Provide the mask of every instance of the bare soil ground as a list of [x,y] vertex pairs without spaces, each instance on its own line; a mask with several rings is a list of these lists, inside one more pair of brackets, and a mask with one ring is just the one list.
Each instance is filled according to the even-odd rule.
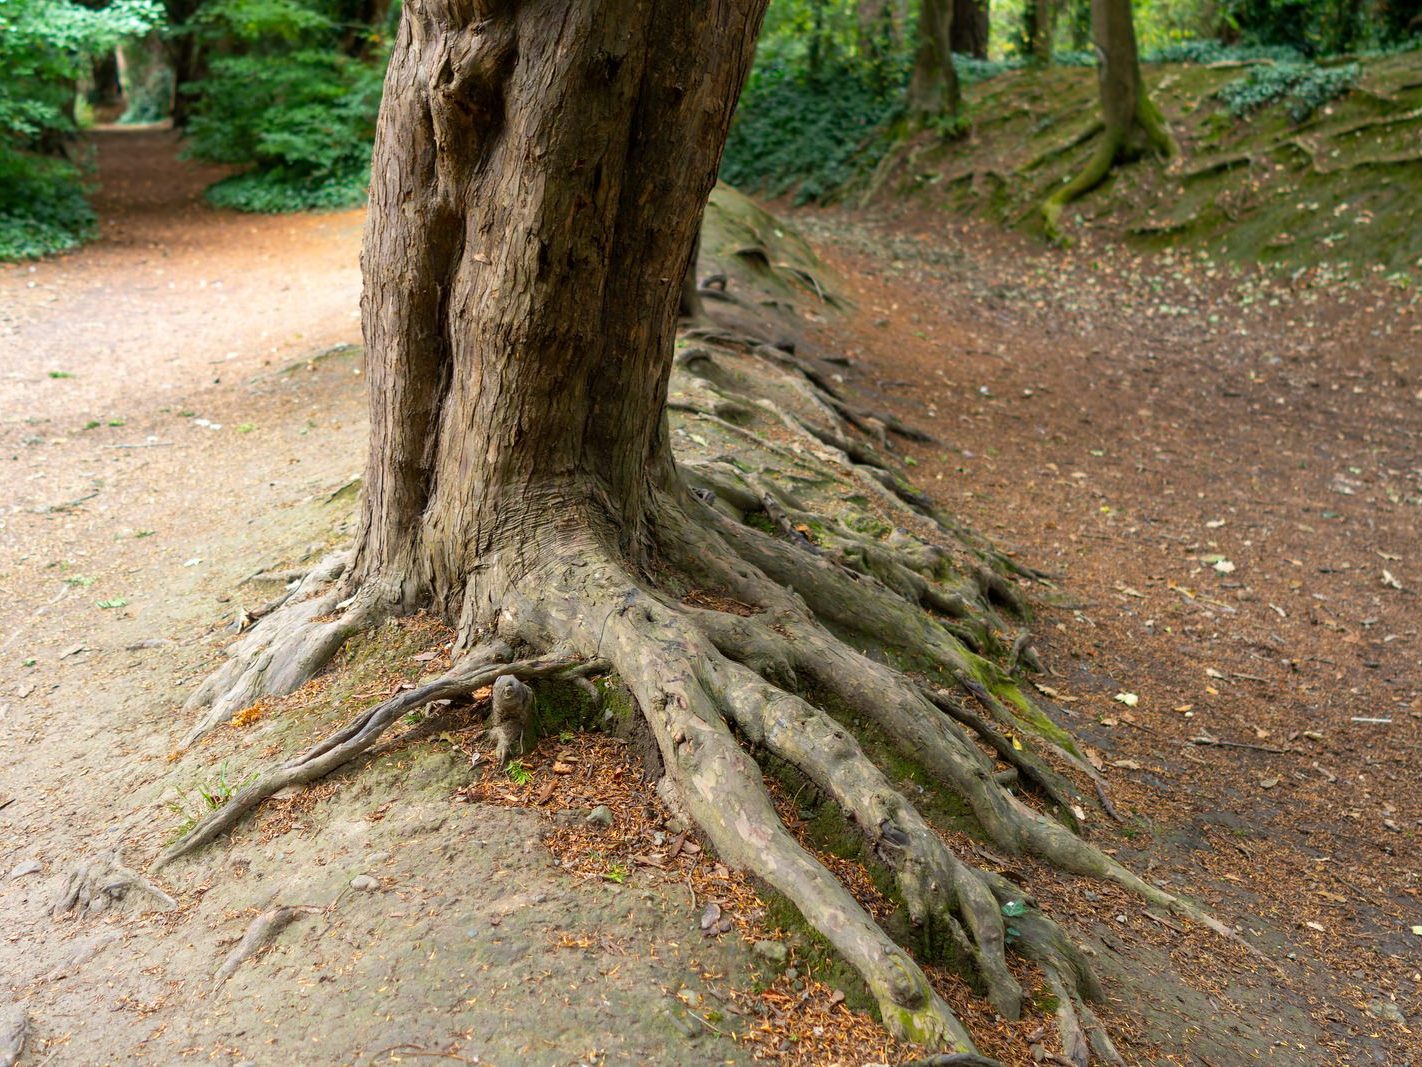
[[[1060,576],[1064,595],[1036,624],[1048,673],[1039,680],[1075,715],[1069,727],[1094,747],[1128,823],[1097,828],[1133,866],[1198,899],[1241,928],[1281,968],[1263,996],[1256,976],[1223,966],[1215,947],[1161,926],[1138,910],[1093,909],[1085,886],[1062,886],[1060,906],[1091,915],[1108,952],[1152,942],[1218,1003],[1271,1023],[1294,1048],[1212,1050],[1181,1029],[1182,1062],[1422,1063],[1422,867],[1417,846],[1422,825],[1422,643],[1419,639],[1419,533],[1422,529],[1422,321],[1416,292],[1322,268],[1270,277],[1192,256],[1135,256],[1091,242],[1066,253],[976,225],[912,215],[869,221],[826,212],[797,219],[845,279],[861,313],[827,325],[821,341],[860,358],[858,384],[940,439],[938,445],[906,446],[915,480],[978,529]],[[1159,1008],[1126,987],[1112,993],[1129,1013]]]
[[[0,517],[0,1000],[23,1004],[32,1025],[27,1062],[255,1062],[721,1063],[765,1055],[822,1063],[887,1062],[886,1043],[822,986],[780,978],[764,998],[747,993],[770,968],[743,937],[705,938],[699,921],[710,898],[741,919],[761,908],[744,883],[689,850],[667,871],[610,863],[583,814],[598,801],[616,810],[614,835],[677,838],[627,763],[570,736],[529,758],[535,784],[468,784],[468,760],[455,744],[396,744],[359,770],[261,811],[251,825],[163,882],[178,908],[51,918],[69,865],[128,839],[170,836],[255,755],[279,750],[352,702],[382,697],[427,667],[435,624],[416,619],[353,647],[336,676],[175,762],[169,752],[190,723],[176,708],[227,638],[215,624],[263,601],[274,586],[242,581],[267,564],[295,565],[341,536],[365,442],[361,380],[356,320],[358,213],[267,220],[212,211],[197,199],[213,172],[175,161],[171,134],[101,136],[103,240],[64,260],[0,269],[0,457],[8,468]],[[822,327],[815,340],[855,358],[851,383],[935,434],[940,444],[907,447],[913,478],[972,523],[1063,578],[1037,624],[1050,689],[1109,776],[1126,824],[1092,824],[1093,836],[1153,878],[1202,900],[1264,950],[1267,963],[1151,915],[1105,888],[1022,865],[1055,913],[1087,941],[1108,978],[1108,1017],[1133,1063],[1416,1064],[1421,1005],[1417,766],[1422,707],[1417,607],[1422,400],[1411,295],[1312,275],[1266,284],[1203,261],[1137,260],[1101,247],[1054,253],[983,228],[946,232],[940,219],[873,224],[818,213],[803,216],[859,307]],[[254,918],[277,903],[304,909],[272,949],[217,986],[213,976]],[[991,1051],[1012,1063],[1032,1062],[1030,1027],[1002,1028]],[[171,809],[171,826],[135,825],[135,814]],[[760,1042],[737,1042],[772,1003]]]

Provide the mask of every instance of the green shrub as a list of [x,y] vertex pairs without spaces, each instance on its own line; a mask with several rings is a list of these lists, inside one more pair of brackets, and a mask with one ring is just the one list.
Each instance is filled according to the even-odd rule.
[[364,202],[376,119],[380,102],[385,55],[362,58],[350,55],[341,46],[342,26],[321,11],[290,0],[214,0],[201,9],[189,26],[201,39],[222,40],[238,51],[212,59],[207,75],[187,88],[194,101],[188,128],[187,155],[207,161],[250,165],[248,170],[215,184],[206,194],[212,203],[240,210],[269,213],[354,206]]
[[1143,61],[1150,63],[1187,63],[1204,64],[1266,60],[1278,63],[1300,63],[1304,56],[1294,48],[1286,45],[1225,45],[1218,41],[1201,39],[1175,42],[1165,46],[1147,51],[1142,56]]
[[1309,63],[1280,63],[1274,65],[1253,67],[1242,77],[1224,85],[1217,94],[1234,117],[1242,117],[1256,110],[1277,103],[1283,103],[1294,122],[1302,122],[1319,107],[1349,92],[1359,79],[1361,70],[1357,63],[1325,68]]
[[33,258],[74,248],[94,233],[96,219],[86,198],[79,170],[67,161],[14,152],[0,152],[0,260],[16,260]]
[[775,196],[793,193],[799,204],[822,198],[876,162],[885,140],[878,135],[888,123],[902,114],[906,71],[890,79],[880,79],[846,64],[827,65],[818,76],[776,62],[755,69],[744,91],[724,155],[720,176],[734,186]]

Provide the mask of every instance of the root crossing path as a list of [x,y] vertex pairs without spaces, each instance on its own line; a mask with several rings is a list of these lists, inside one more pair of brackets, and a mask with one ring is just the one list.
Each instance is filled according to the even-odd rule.
[[[571,740],[527,764],[546,778],[479,786],[476,804],[451,801],[470,773],[457,722],[438,722],[349,772],[272,798],[172,882],[124,845],[169,837],[254,783],[248,773],[373,706],[394,706],[430,668],[435,631],[407,621],[345,651],[331,682],[265,719],[262,704],[170,764],[194,720],[176,710],[229,639],[212,625],[257,617],[349,535],[350,485],[364,446],[359,362],[333,345],[355,340],[357,214],[258,220],[206,210],[193,197],[208,175],[176,163],[166,134],[114,134],[101,141],[106,239],[58,262],[0,270],[0,425],[11,474],[0,536],[0,579],[5,595],[0,716],[0,905],[13,936],[0,941],[0,1007],[24,1012],[28,1055],[62,1064],[200,1053],[219,1063],[480,1056],[483,1062],[747,1062],[758,1052],[810,1062],[883,1062],[898,1053],[823,987],[775,977],[787,1002],[819,999],[813,1026],[771,1013],[774,1044],[732,1040],[765,1002],[739,998],[772,958],[716,925],[758,907],[708,862],[673,881],[656,866],[689,862],[676,814],[660,813],[626,852],[590,861],[609,840],[582,813],[606,801],[619,835],[648,817],[617,781],[584,773]],[[1122,890],[962,843],[966,860],[1024,884],[1084,949],[1104,988],[1096,1011],[1127,1062],[1305,1062],[1408,1063],[1407,1021],[1416,1014],[1417,806],[1404,775],[1418,738],[1415,622],[1418,410],[1402,303],[1366,290],[1314,303],[1307,290],[1266,284],[1246,303],[1194,265],[1003,247],[1001,236],[977,230],[946,244],[836,219],[808,219],[858,309],[823,326],[820,345],[854,358],[841,372],[863,407],[928,431],[934,443],[891,439],[916,485],[1059,581],[1071,604],[1041,607],[1034,627],[1042,690],[1062,709],[1123,822],[1091,810],[1090,839],[1137,873],[1201,902],[1263,950],[1264,960]],[[747,652],[723,601],[704,604],[713,663],[742,733],[775,751],[774,687],[732,660],[776,663],[774,642]],[[1028,1020],[990,1050],[1005,1063],[1031,1062],[1045,1026]],[[999,1001],[1017,986],[1069,1004],[1073,990],[1051,973],[994,978]],[[835,727],[823,722],[822,745],[776,754],[807,769],[838,759]],[[949,989],[952,1004],[979,1037],[992,1025],[987,1000]],[[765,514],[794,530],[797,519],[774,500]],[[889,824],[914,846],[930,831]],[[79,906],[52,916],[66,888]]]

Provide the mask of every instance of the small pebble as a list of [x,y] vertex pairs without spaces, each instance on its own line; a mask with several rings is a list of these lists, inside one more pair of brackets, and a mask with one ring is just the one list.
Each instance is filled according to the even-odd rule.
[[784,943],[778,941],[762,940],[754,943],[751,950],[755,955],[775,965],[782,965],[788,960],[788,950]]
[[605,829],[611,828],[614,820],[612,810],[607,805],[599,805],[588,814],[585,821],[590,825]]
[[368,875],[359,875],[351,880],[350,887],[358,891],[368,892],[373,891],[379,888],[379,882],[374,878]]

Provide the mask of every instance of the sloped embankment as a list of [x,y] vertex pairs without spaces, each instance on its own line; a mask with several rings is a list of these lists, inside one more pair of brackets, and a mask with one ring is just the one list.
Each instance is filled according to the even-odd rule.
[[[1067,232],[1097,231],[1144,246],[1194,244],[1231,258],[1303,265],[1332,260],[1395,271],[1418,268],[1422,241],[1422,50],[1380,58],[1357,60],[1357,82],[1334,100],[1315,101],[1353,73],[1346,64],[1295,67],[1270,61],[1156,65],[1145,68],[1145,77],[1182,147],[1182,156],[1168,167],[1145,163],[1120,168],[1106,183],[1067,209]],[[890,152],[857,192],[862,201],[885,205],[927,207],[981,215],[1021,228],[1041,230],[1036,207],[1051,190],[1077,172],[1089,156],[1099,119],[1095,72],[1089,68],[1063,67],[1009,72],[969,87],[965,93],[972,133],[960,140],[944,142],[934,132],[921,133]]]

